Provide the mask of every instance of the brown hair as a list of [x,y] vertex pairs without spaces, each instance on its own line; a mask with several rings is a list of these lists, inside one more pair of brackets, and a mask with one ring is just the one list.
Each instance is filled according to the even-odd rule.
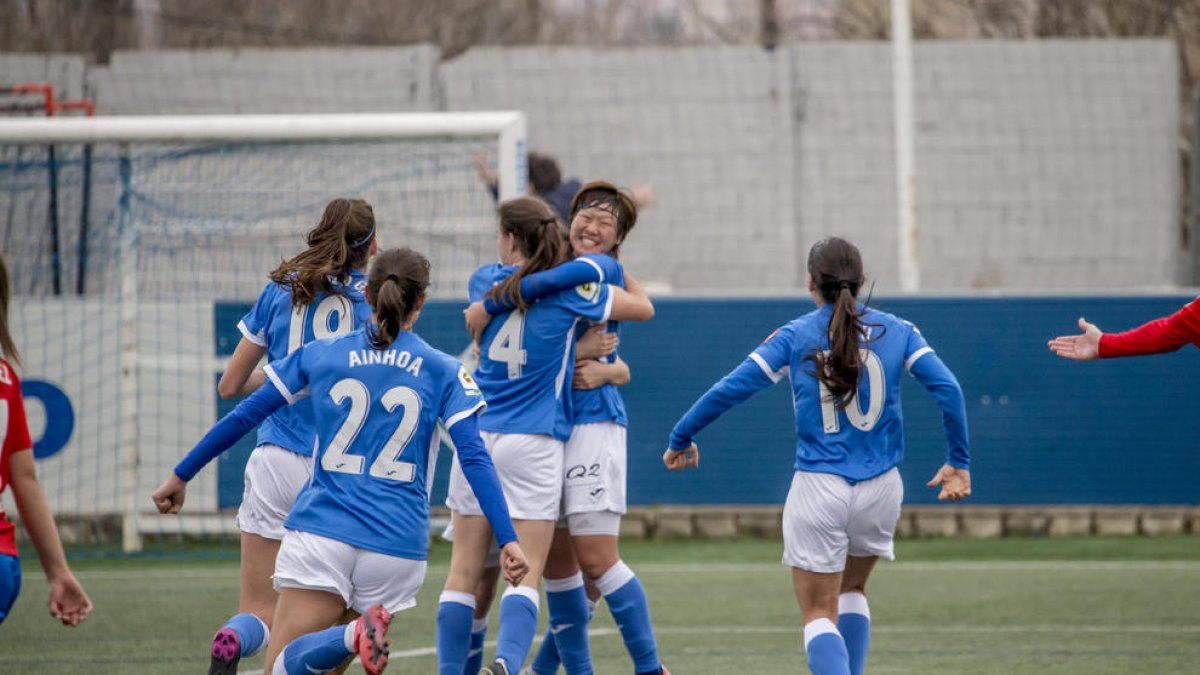
[[291,294],[293,307],[298,307],[311,303],[319,293],[336,293],[334,280],[346,283],[352,270],[364,267],[369,256],[371,243],[374,239],[376,223],[371,205],[362,199],[337,198],[328,203],[324,210],[321,220],[306,236],[307,249],[290,259],[282,261],[269,275],[272,281],[288,289]]
[[579,211],[588,208],[600,208],[613,214],[617,224],[617,238],[611,253],[616,257],[620,245],[636,224],[638,215],[636,204],[630,195],[606,181],[592,181],[582,186],[572,199],[569,211],[572,220]]
[[417,304],[429,285],[430,275],[430,263],[424,255],[410,248],[391,248],[377,254],[372,262],[368,276],[368,293],[375,315],[376,323],[369,333],[372,346],[377,349],[385,349],[393,343],[401,331],[402,327],[417,308]]
[[859,341],[866,341],[867,327],[875,325],[865,323],[855,301],[864,279],[861,255],[856,247],[843,239],[832,237],[817,242],[810,250],[807,263],[808,271],[821,298],[834,308],[828,325],[829,351],[816,350],[806,358],[816,365],[815,375],[825,387],[836,406],[841,410],[856,395],[863,366]]
[[561,171],[555,159],[550,156],[534,152],[530,152],[527,157],[527,164],[529,180],[535,191],[539,195],[544,193],[561,183]]
[[524,259],[517,271],[490,289],[486,296],[500,299],[522,311],[529,307],[520,294],[520,282],[526,275],[551,268],[563,260],[567,247],[553,210],[546,202],[534,197],[523,196],[505,201],[499,207],[499,228],[502,233],[513,235],[518,249]]
[[20,355],[12,338],[10,331],[8,319],[8,311],[10,296],[9,276],[6,262],[2,254],[0,254],[0,354],[17,366],[21,365]]

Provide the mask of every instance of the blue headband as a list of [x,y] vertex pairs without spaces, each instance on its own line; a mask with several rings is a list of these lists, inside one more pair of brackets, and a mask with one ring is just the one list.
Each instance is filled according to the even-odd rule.
[[359,248],[369,243],[374,238],[376,230],[376,226],[377,225],[373,224],[371,229],[365,237],[351,244],[351,248]]

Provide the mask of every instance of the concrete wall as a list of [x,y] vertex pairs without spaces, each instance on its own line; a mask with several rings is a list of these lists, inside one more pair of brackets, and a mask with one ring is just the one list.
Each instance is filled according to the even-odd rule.
[[[860,244],[878,293],[898,290],[890,50],[883,42],[810,42],[769,51],[740,47],[604,49],[577,48],[479,48],[444,62],[433,47],[344,49],[117,52],[108,67],[90,69],[88,78],[102,113],[291,112],[521,109],[529,118],[530,147],[558,156],[566,175],[654,187],[658,203],[645,211],[623,254],[629,269],[647,282],[681,291],[729,290],[794,292],[804,286],[806,248],[823,235],[840,234]],[[917,196],[923,290],[1065,290],[1171,286],[1184,280],[1184,257],[1179,229],[1178,100],[1176,55],[1170,40],[1008,41],[924,41],[916,44]],[[43,239],[28,244],[29,279],[48,266]],[[17,57],[30,72],[61,67],[64,58]],[[23,237],[41,238],[42,215]],[[469,177],[465,156],[456,170]]]

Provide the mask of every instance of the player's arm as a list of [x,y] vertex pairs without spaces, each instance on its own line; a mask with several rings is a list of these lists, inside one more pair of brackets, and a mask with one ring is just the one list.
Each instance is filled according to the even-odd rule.
[[961,387],[954,375],[931,348],[925,347],[911,358],[908,367],[911,373],[933,396],[943,412],[943,421],[948,447],[946,462],[927,485],[931,487],[941,486],[938,500],[960,501],[971,493],[969,465],[970,460],[965,400]]
[[[654,306],[639,285],[634,282],[629,291],[614,285],[609,286],[611,297],[612,307],[609,319],[619,321],[646,321],[654,317],[655,311]],[[627,283],[632,280],[631,276],[627,278]]]
[[1097,354],[1102,358],[1106,358],[1163,353],[1175,351],[1189,343],[1200,345],[1200,301],[1193,301],[1170,316],[1151,321],[1137,328],[1120,333],[1100,334]]
[[715,384],[700,398],[691,407],[675,425],[670,435],[669,444],[663,459],[669,469],[675,470],[698,465],[698,452],[693,439],[698,433],[730,408],[746,400],[755,393],[774,384],[778,380],[768,375],[754,353],[735,369]]
[[607,384],[618,386],[623,386],[631,382],[631,374],[628,365],[618,357],[612,363],[591,359],[577,361],[572,381],[572,388],[579,390],[589,390],[598,388]]
[[12,454],[9,459],[10,474],[13,496],[23,525],[39,557],[49,586],[48,606],[51,614],[65,625],[75,626],[85,619],[92,609],[92,602],[69,568],[52,513],[37,477],[32,449],[27,449]]
[[[521,281],[520,292],[522,299],[527,303],[532,303],[544,297],[588,283],[600,283],[604,281],[604,274],[598,264],[585,258],[576,258],[549,269],[525,276]],[[508,297],[485,297],[480,305],[490,317],[514,310],[516,306]]]
[[289,403],[273,381],[266,384],[236,406],[234,410],[222,418],[180,462],[166,480],[151,496],[160,513],[178,513],[185,499],[186,485],[205,466],[277,410]]
[[528,565],[521,550],[504,495],[490,455],[487,451],[479,434],[476,414],[473,412],[457,420],[447,421],[447,427],[455,448],[460,467],[493,531],[495,538],[505,557],[505,573],[511,584],[519,584],[528,570]]
[[248,395],[262,386],[266,379],[265,373],[256,367],[266,353],[266,347],[243,337],[238,344],[218,383],[218,393],[223,400]]

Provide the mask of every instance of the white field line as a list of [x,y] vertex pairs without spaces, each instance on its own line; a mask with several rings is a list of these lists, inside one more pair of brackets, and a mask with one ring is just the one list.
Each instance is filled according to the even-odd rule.
[[[1054,633],[1070,635],[1087,634],[1200,634],[1200,625],[1080,625],[1053,624],[1049,625],[1005,625],[983,626],[906,625],[872,626],[872,634],[999,634]],[[803,630],[798,626],[719,626],[697,627],[667,627],[655,626],[654,633],[662,635],[726,635],[730,634],[761,635],[794,634],[799,641]],[[411,649],[391,651],[389,659],[415,658],[436,655],[436,647],[424,647]],[[616,629],[589,629],[588,633],[591,638],[619,635]],[[244,671],[243,675],[264,675],[262,670]],[[496,641],[489,641],[484,646],[493,649],[496,645]],[[540,632],[534,644],[541,641]]]
[[[1131,570],[1152,571],[1200,571],[1200,561],[948,561],[944,562],[903,562],[881,563],[876,573],[909,572],[1030,572],[1127,571]],[[238,577],[238,569],[232,566],[227,569],[196,568],[109,570],[97,570],[76,572],[77,578],[89,580],[123,580],[234,579]],[[780,573],[788,571],[784,565],[773,563],[718,564],[696,564],[649,563],[633,565],[639,574],[675,574],[713,572],[722,573]],[[429,575],[445,575],[449,569],[444,564],[427,568]]]

